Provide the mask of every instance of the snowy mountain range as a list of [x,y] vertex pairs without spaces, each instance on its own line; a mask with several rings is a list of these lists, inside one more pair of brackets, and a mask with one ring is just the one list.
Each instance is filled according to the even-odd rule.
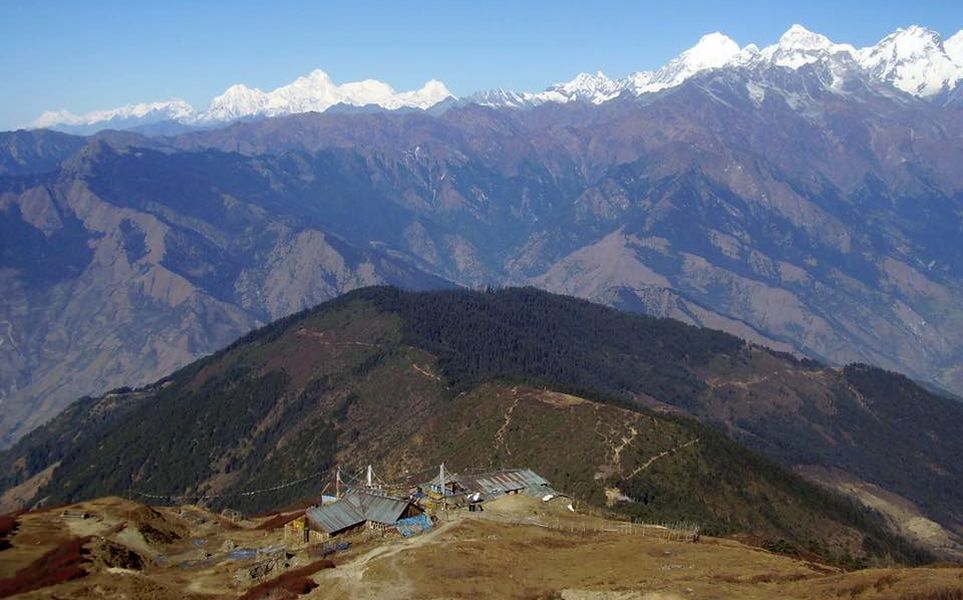
[[64,110],[45,112],[33,122],[33,127],[55,129],[76,133],[86,133],[105,128],[124,129],[170,121],[189,126],[203,126],[259,117],[269,117],[315,111],[322,112],[338,104],[361,107],[373,105],[390,110],[403,108],[426,109],[452,96],[443,83],[435,80],[428,81],[421,89],[398,92],[384,82],[373,80],[337,84],[323,71],[319,69],[286,85],[269,92],[239,84],[233,85],[212,100],[206,110],[198,111],[181,99],[131,105],[79,115]]
[[[462,102],[498,107],[529,107],[551,102],[560,103],[579,101],[601,104],[625,93],[639,96],[675,87],[696,75],[715,68],[754,69],[781,68],[795,70],[811,64],[827,65],[835,83],[850,77],[864,77],[920,98],[930,98],[954,89],[963,78],[963,30],[944,40],[937,32],[917,26],[897,30],[873,46],[858,49],[848,44],[835,43],[824,36],[794,24],[775,44],[760,49],[752,43],[743,47],[722,33],[705,34],[696,44],[657,70],[636,72],[620,79],[611,79],[603,73],[582,73],[569,82],[556,84],[539,93],[496,90],[480,92],[464,98]],[[339,104],[359,107],[374,106],[389,110],[405,108],[425,110],[454,96],[442,82],[433,79],[417,90],[398,92],[385,82],[370,80],[337,84],[323,71],[317,70],[269,93],[237,83],[212,100],[206,110],[199,111],[180,99],[132,105],[80,115],[63,110],[43,113],[32,126],[84,133],[107,128],[125,129],[165,122],[204,127],[238,120],[326,110]]]
[[601,72],[594,74],[582,73],[570,82],[557,84],[539,93],[522,93],[498,90],[478,93],[469,98],[482,105],[521,107],[553,102],[587,101],[596,104],[608,101],[626,92],[638,96],[675,87],[698,74],[712,69],[727,68],[761,69],[775,67],[795,70],[814,63],[826,64],[834,74],[848,73],[853,76],[867,76],[871,79],[886,83],[908,94],[925,98],[953,89],[963,78],[963,29],[944,41],[936,32],[917,26],[897,30],[874,46],[858,49],[851,45],[834,43],[825,36],[808,30],[799,25],[794,25],[780,37],[776,44],[760,49],[753,44],[742,47],[721,32],[704,35],[697,44],[657,70],[633,73],[622,79],[610,79]]

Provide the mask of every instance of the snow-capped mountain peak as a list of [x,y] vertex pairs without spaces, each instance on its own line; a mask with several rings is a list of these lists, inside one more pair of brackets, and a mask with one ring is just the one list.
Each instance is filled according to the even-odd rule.
[[492,107],[521,107],[542,104],[547,102],[562,103],[577,101],[599,104],[617,97],[622,91],[621,82],[610,79],[602,71],[594,73],[580,73],[573,79],[567,82],[556,84],[539,93],[519,92],[500,90],[490,90],[476,93],[469,98],[469,102]]
[[572,80],[564,85],[568,89],[572,91],[582,91],[590,89],[594,89],[600,86],[608,85],[612,81],[601,71],[597,71],[595,74],[583,72],[578,75]]
[[331,87],[335,85],[329,75],[321,69],[315,69],[307,75],[299,77],[287,87],[296,88],[302,88]]
[[572,100],[585,100],[597,104],[613,98],[620,93],[618,83],[610,79],[603,72],[599,71],[595,74],[587,73],[580,73],[571,81],[554,86],[546,93],[550,94],[556,94],[562,97],[567,101]]
[[782,35],[776,44],[766,47],[761,51],[761,55],[765,61],[775,65],[792,69],[797,69],[805,65],[841,56],[849,58],[853,58],[856,54],[856,49],[848,44],[836,44],[824,35],[812,32],[798,24],[794,24]]
[[721,33],[716,32],[705,35],[691,48],[685,51],[658,70],[637,72],[623,79],[613,80],[600,71],[594,73],[581,73],[570,81],[556,84],[539,93],[525,93],[492,91],[475,94],[470,100],[477,103],[490,106],[509,106],[513,107],[537,105],[547,102],[558,102],[585,101],[597,104],[613,99],[626,91],[636,94],[648,93],[676,86],[695,74],[708,70],[746,61],[757,52],[755,45],[741,49],[735,41]]
[[178,120],[194,118],[195,111],[188,103],[180,99],[172,99],[166,101],[132,104],[106,110],[93,111],[82,115],[78,115],[66,110],[44,112],[34,121],[33,126],[39,128],[45,128],[59,125],[68,127],[81,128],[100,123],[104,129],[114,127],[119,128],[128,127],[134,124],[144,124],[167,120]]
[[678,57],[672,61],[680,66],[684,65],[686,69],[693,72],[713,68],[718,68],[724,66],[740,53],[740,46],[733,40],[720,32],[714,32],[701,37],[695,46],[685,51]]
[[236,84],[231,86],[223,93],[212,100],[207,110],[203,115],[203,120],[229,121],[262,111],[266,103],[266,95],[260,89],[253,89],[241,84]]
[[440,103],[449,98],[455,98],[454,94],[450,91],[444,83],[435,79],[426,82],[420,89],[407,92],[396,93],[395,96],[399,107],[413,107],[425,110]]
[[537,94],[500,89],[494,89],[476,92],[464,100],[464,101],[486,107],[499,107],[522,108],[534,104],[533,98]]
[[958,65],[963,66],[963,30],[961,30],[952,36],[943,41],[943,46],[944,50],[949,57]]
[[637,94],[650,93],[677,86],[698,73],[731,65],[744,63],[754,52],[754,47],[741,49],[735,41],[721,33],[715,32],[702,36],[694,46],[685,51],[658,70],[634,73],[627,77],[623,86]]
[[386,109],[412,108],[427,109],[453,95],[441,81],[430,80],[421,89],[399,92],[386,83],[372,79],[341,84],[336,84],[326,72],[318,69],[288,84],[267,92],[241,84],[232,85],[212,100],[205,111],[199,112],[182,100],[137,104],[77,116],[67,111],[44,112],[32,125],[39,128],[56,128],[83,133],[111,127],[125,128],[171,120],[186,125],[199,125],[228,122],[244,118],[282,115],[314,111],[323,111],[337,104],[360,106],[376,105]]
[[[914,25],[905,29],[900,29],[887,36],[876,45],[859,51],[860,64],[874,76],[908,93],[921,96],[930,96],[955,86],[963,77],[963,64],[948,53],[939,34],[926,28]],[[951,39],[951,53],[957,55],[963,42],[959,33]]]
[[835,44],[825,36],[811,31],[799,24],[793,24],[780,38],[777,45],[782,48],[787,49],[817,50],[824,49],[831,49]]
[[[600,72],[582,74],[537,93],[499,90],[476,93],[465,101],[491,107],[525,108],[545,103],[587,102],[599,105],[625,94],[639,96],[676,87],[702,73],[720,69],[745,69],[749,77],[761,77],[772,68],[796,70],[814,63],[828,68],[829,78],[825,80],[832,89],[844,94],[845,84],[855,78],[887,85],[918,97],[932,97],[955,88],[963,79],[963,29],[944,41],[938,33],[916,25],[893,32],[874,46],[858,49],[849,44],[837,43],[796,23],[783,33],[777,42],[761,49],[752,43],[743,47],[719,31],[703,35],[696,44],[656,70],[636,72],[615,80]],[[443,83],[432,79],[419,89],[399,92],[386,83],[374,79],[338,84],[325,71],[318,69],[270,92],[236,83],[214,98],[204,112],[197,112],[183,100],[138,104],[80,115],[65,111],[45,112],[32,124],[36,127],[50,127],[82,133],[110,127],[124,128],[170,120],[185,125],[207,125],[255,117],[266,117],[325,110],[341,103],[360,107],[374,105],[390,110],[404,108],[427,109],[453,96]]]
[[273,116],[314,111],[321,112],[337,104],[345,104],[357,106],[376,105],[386,109],[396,109],[405,107],[426,109],[453,95],[441,81],[430,80],[421,89],[398,93],[388,84],[372,79],[342,84],[336,84],[325,71],[317,69],[306,75],[298,78],[289,84],[266,93],[240,84],[232,86],[221,95],[215,98],[207,110],[199,116],[198,121],[224,121],[256,116]]
[[886,82],[903,91],[918,96],[925,97],[953,87],[963,79],[963,30],[943,42],[937,33],[919,26],[898,30],[871,47],[858,50],[850,44],[839,43],[795,23],[775,43],[760,50],[755,44],[749,44],[741,48],[734,40],[719,32],[704,35],[696,44],[657,70],[637,72],[616,80],[583,74],[570,82],[558,84],[539,94],[512,94],[509,106],[517,106],[522,103],[530,105],[548,101],[564,102],[588,98],[596,103],[610,99],[625,91],[640,95],[659,91],[680,85],[695,75],[712,69],[750,67],[768,68],[773,66],[795,70],[812,63],[824,63],[829,65],[834,87],[854,73],[864,72],[872,78]]

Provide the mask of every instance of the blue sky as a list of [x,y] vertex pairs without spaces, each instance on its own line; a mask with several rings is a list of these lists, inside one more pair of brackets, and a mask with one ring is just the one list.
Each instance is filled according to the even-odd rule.
[[740,43],[771,44],[794,22],[825,34],[836,41],[868,46],[900,25],[921,24],[948,36],[963,27],[963,2],[917,0],[849,2],[814,0],[791,2],[681,0],[674,2],[556,0],[551,2],[449,1],[370,2],[244,1],[143,2],[30,0],[0,0],[0,130],[30,123],[43,110],[64,108],[78,113],[130,103],[180,97],[199,108],[234,82],[270,90],[318,67],[328,72],[337,83],[367,78],[383,79],[398,89],[411,89],[432,78],[443,80],[458,96],[489,87],[536,90],[584,71],[602,70],[612,77],[659,66],[711,31],[722,31]]

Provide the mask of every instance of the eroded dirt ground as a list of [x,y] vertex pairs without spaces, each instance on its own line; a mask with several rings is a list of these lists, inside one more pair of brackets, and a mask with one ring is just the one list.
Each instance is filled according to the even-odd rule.
[[[901,600],[948,591],[963,593],[963,567],[872,569],[846,573],[829,566],[775,554],[731,540],[704,537],[697,543],[666,539],[668,533],[658,528],[632,528],[595,516],[572,513],[563,502],[546,503],[516,495],[491,502],[483,513],[451,512],[432,531],[413,538],[360,536],[353,539],[351,548],[331,555],[336,566],[311,576],[320,586],[302,598],[561,598],[572,600],[774,599],[812,599],[845,598]],[[318,550],[283,539],[283,530],[256,529],[267,519],[237,521],[193,507],[153,509],[115,497],[70,507],[88,514],[88,518],[64,518],[62,509],[21,515],[9,549],[0,551],[0,578],[8,578],[69,538],[92,536],[83,562],[88,576],[19,595],[24,598],[155,598],[159,599],[236,598],[260,581],[270,580],[285,570],[317,561]]]

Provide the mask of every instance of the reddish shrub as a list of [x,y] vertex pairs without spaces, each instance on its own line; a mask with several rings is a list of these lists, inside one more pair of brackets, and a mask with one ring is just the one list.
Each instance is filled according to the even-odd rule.
[[286,572],[274,579],[261,583],[247,591],[239,600],[293,600],[298,596],[309,592],[319,586],[308,577],[321,569],[334,568],[334,563],[329,560],[319,560],[303,567]]
[[90,536],[81,538],[72,538],[41,556],[29,565],[17,571],[13,578],[0,579],[0,598],[35,590],[69,581],[85,576],[87,572],[82,566],[88,551],[83,547],[91,540]]
[[261,530],[272,530],[281,528],[286,524],[298,518],[303,513],[295,512],[296,513],[282,514],[278,514],[257,526],[256,529]]
[[0,538],[4,538],[15,531],[18,525],[18,522],[16,516],[7,514],[9,515],[0,515]]
[[963,588],[946,588],[940,590],[910,594],[901,596],[900,600],[963,600]]
[[15,514],[11,514],[9,515],[0,515],[0,551],[13,547],[8,538],[18,527],[18,522]]
[[290,512],[298,511],[302,511],[318,503],[318,497],[309,497],[291,503],[282,507],[260,513],[252,514],[251,517],[257,519]]

